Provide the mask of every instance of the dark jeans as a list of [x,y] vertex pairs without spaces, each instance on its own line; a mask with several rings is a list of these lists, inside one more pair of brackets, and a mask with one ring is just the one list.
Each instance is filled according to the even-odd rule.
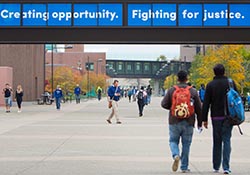
[[77,94],[75,95],[76,99],[76,103],[79,104],[80,102],[80,93],[78,96]]
[[100,102],[101,98],[101,94],[98,94],[98,99]]
[[59,109],[60,109],[61,98],[55,98],[56,100],[56,108]]
[[139,110],[139,115],[142,116],[143,114],[143,110],[145,103],[144,105],[144,100],[139,100],[137,101]]
[[215,170],[219,170],[222,161],[222,164],[223,170],[229,170],[230,168],[229,161],[230,163],[231,144],[232,127],[233,126],[229,124],[228,120],[224,119],[225,120],[212,120],[213,130],[213,167]]

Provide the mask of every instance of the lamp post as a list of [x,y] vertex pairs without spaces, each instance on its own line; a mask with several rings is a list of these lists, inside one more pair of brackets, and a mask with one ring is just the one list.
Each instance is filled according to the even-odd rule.
[[[54,87],[54,44],[52,44],[51,47],[51,93],[53,93]],[[71,49],[74,47],[71,45],[67,45],[63,47],[61,48],[63,49]],[[56,49],[58,49],[57,47]]]
[[87,67],[86,65],[87,71],[87,83],[88,81],[87,86],[88,95],[87,98],[89,99],[90,88],[90,84],[89,73],[90,65],[89,60],[89,56],[87,56]]

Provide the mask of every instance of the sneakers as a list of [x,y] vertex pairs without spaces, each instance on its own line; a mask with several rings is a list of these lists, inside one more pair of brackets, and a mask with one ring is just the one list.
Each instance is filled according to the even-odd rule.
[[215,173],[219,173],[219,170],[214,169],[213,172]]
[[229,170],[224,170],[224,173],[222,174],[231,174],[231,171]]
[[[106,121],[110,124],[112,124],[111,120],[107,119]],[[119,121],[117,121],[116,124],[121,124],[121,122]]]
[[176,172],[178,168],[179,164],[180,158],[177,154],[174,158],[174,161],[172,167],[172,171]]
[[110,124],[112,124],[112,123],[109,119],[105,120]]
[[187,170],[181,170],[183,174],[184,173],[190,173],[192,171],[189,169],[185,169]]

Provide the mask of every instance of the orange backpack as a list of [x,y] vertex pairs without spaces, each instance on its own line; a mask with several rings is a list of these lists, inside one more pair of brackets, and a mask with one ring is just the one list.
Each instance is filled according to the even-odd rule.
[[181,88],[177,86],[174,86],[175,90],[173,93],[172,98],[171,115],[176,117],[182,119],[188,118],[194,114],[194,103],[192,97],[191,99],[191,94],[190,89],[193,87],[189,86],[185,87],[186,88]]

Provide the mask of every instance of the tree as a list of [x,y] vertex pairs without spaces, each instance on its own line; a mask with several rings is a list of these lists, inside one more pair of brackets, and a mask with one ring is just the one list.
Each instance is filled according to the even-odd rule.
[[236,85],[239,89],[242,89],[242,82],[244,81],[245,77],[245,71],[243,65],[243,58],[242,53],[243,45],[224,45],[216,49],[214,49],[208,48],[205,56],[200,55],[195,57],[195,61],[192,63],[191,70],[191,78],[190,76],[191,81],[197,83],[194,85],[198,86],[202,83],[206,84],[210,81],[211,81],[214,76],[213,72],[213,68],[217,63],[223,64],[226,70],[226,76],[230,77],[231,78],[235,81]]
[[177,83],[177,76],[173,74],[169,75],[171,76],[167,76],[164,82],[164,89],[168,89]]
[[157,59],[157,61],[166,61],[167,59],[168,58],[164,55],[160,55]]
[[55,69],[54,76],[54,84],[56,85],[60,85],[60,87],[61,87],[64,94],[65,94],[66,90],[67,91],[73,92],[76,85],[76,82],[74,80],[74,73],[71,68],[64,66],[66,67],[59,67]]
[[250,90],[250,52],[249,48],[248,51],[245,47],[243,50],[242,48],[243,62],[243,66],[245,70],[245,81],[243,82],[244,86],[244,92],[249,92]]

